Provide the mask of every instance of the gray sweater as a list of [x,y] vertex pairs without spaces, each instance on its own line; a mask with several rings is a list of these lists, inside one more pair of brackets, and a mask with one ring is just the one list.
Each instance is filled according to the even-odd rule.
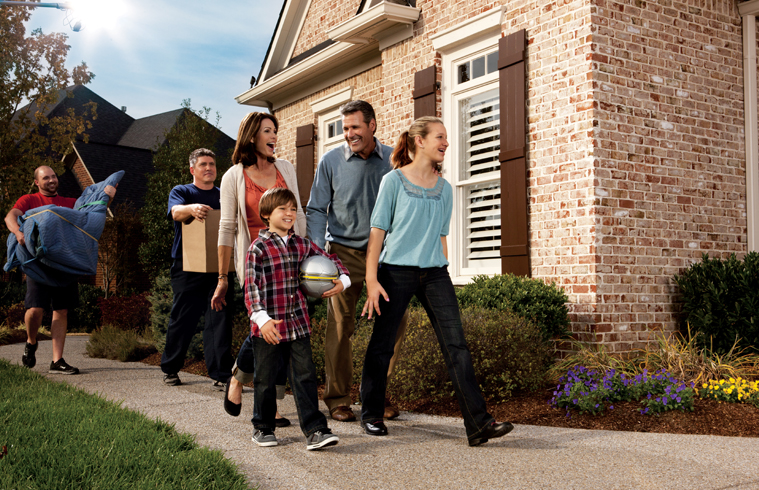
[[370,231],[370,220],[377,196],[381,178],[393,168],[390,162],[391,147],[381,144],[375,137],[375,150],[366,161],[356,154],[352,154],[345,143],[324,154],[318,166],[312,187],[309,201],[306,207],[308,237],[320,247],[324,248],[326,240],[355,249],[366,250]]

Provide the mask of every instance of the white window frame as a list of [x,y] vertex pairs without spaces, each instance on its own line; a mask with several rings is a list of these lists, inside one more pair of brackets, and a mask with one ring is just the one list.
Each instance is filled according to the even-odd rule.
[[432,40],[436,50],[442,54],[442,108],[443,120],[449,133],[449,145],[447,163],[443,169],[443,177],[449,181],[453,188],[453,213],[448,240],[450,272],[453,283],[459,285],[468,283],[475,275],[486,274],[490,275],[502,272],[500,258],[486,260],[478,267],[465,267],[466,246],[465,213],[467,204],[464,192],[465,186],[483,182],[500,181],[500,172],[491,172],[466,180],[462,180],[459,164],[459,127],[458,106],[461,99],[499,88],[497,71],[461,84],[457,83],[458,74],[456,68],[460,63],[498,50],[498,40],[500,36],[504,7],[492,10],[468,20],[457,26],[434,36]]
[[342,132],[328,139],[328,125],[337,120],[341,119],[339,108],[343,105],[352,100],[353,87],[349,86],[311,103],[312,109],[317,120],[317,161],[320,161],[322,157],[326,152],[344,142],[344,137]]

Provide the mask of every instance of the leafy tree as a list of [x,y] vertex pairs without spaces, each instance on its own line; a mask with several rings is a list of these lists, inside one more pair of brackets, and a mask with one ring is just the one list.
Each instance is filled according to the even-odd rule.
[[[5,216],[18,197],[33,190],[31,186],[33,170],[40,165],[49,165],[60,173],[62,157],[70,147],[72,140],[79,139],[88,140],[85,131],[91,128],[91,120],[96,117],[96,105],[92,103],[86,107],[84,113],[76,114],[73,110],[49,112],[65,95],[64,89],[69,86],[89,83],[94,76],[84,62],[69,71],[64,65],[70,46],[66,45],[67,36],[62,33],[43,34],[38,28],[27,35],[24,23],[30,16],[30,9],[13,6],[0,6],[0,213]],[[0,246],[5,248],[5,239]]]
[[205,107],[197,112],[192,110],[190,100],[186,98],[181,105],[186,110],[178,119],[174,127],[167,132],[164,144],[157,149],[153,159],[155,171],[148,178],[147,190],[141,214],[146,241],[140,245],[140,258],[152,281],[157,276],[171,268],[171,249],[174,237],[173,222],[167,218],[167,206],[169,193],[173,187],[192,182],[192,177],[189,171],[189,156],[192,151],[201,147],[210,149],[217,154],[217,167],[218,173],[216,185],[220,184],[221,177],[230,164],[230,155],[220,155],[215,146],[220,134],[218,127],[220,118],[217,112],[214,125],[207,122],[212,109]]

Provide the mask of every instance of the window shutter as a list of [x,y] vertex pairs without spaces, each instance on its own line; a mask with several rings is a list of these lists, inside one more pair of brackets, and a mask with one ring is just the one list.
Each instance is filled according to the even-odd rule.
[[424,116],[437,116],[437,107],[436,103],[437,87],[437,70],[435,64],[425,69],[416,72],[414,76],[414,88],[413,92],[414,106],[414,120]]
[[302,126],[296,128],[296,171],[299,194],[302,206],[305,207],[310,197],[310,190],[313,183],[314,175],[314,162],[315,148],[314,123]]
[[500,250],[502,273],[511,273],[523,276],[530,276],[527,207],[527,174],[525,152],[526,125],[525,114],[526,93],[525,86],[525,29],[499,39],[499,56],[500,134],[501,146],[499,156],[501,172],[501,246]]

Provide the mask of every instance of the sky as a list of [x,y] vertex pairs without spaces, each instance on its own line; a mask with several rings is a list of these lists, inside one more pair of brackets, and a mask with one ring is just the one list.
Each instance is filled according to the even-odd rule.
[[27,32],[40,27],[45,33],[62,32],[68,35],[69,53],[66,67],[70,69],[85,60],[95,79],[86,86],[118,108],[125,106],[127,114],[136,119],[178,109],[184,99],[190,99],[193,109],[212,108],[212,115],[208,120],[214,123],[216,111],[221,115],[220,127],[229,137],[236,138],[240,121],[247,112],[266,109],[238,104],[233,98],[250,88],[250,77],[258,75],[275,27],[284,0],[223,0],[216,2],[189,0],[73,0],[89,3],[91,18],[83,15],[83,29],[76,33],[65,24],[66,12],[53,8],[36,8],[26,25]]

